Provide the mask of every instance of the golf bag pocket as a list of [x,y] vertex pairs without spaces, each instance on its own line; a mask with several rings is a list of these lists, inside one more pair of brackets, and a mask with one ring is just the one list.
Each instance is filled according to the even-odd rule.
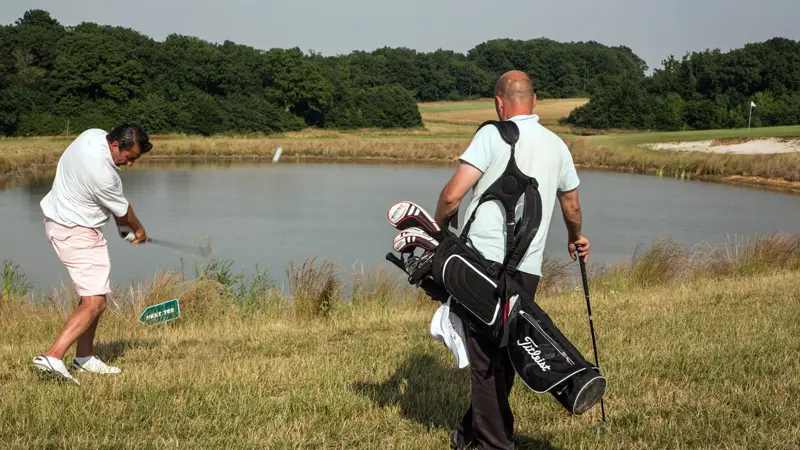
[[532,301],[521,301],[509,316],[509,334],[507,351],[515,371],[530,389],[538,393],[550,392],[569,411],[574,414],[581,414],[600,401],[605,391],[606,379],[599,374],[599,369],[584,359],[580,353],[553,323],[547,314]]
[[494,325],[501,316],[501,302],[496,293],[497,284],[478,267],[475,261],[471,261],[462,254],[452,254],[442,264],[442,271],[441,275],[444,287],[462,307],[468,311],[485,325],[490,326]]

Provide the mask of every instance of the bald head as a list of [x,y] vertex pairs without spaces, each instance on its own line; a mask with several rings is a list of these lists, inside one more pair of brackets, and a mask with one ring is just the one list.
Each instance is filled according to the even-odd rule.
[[531,115],[535,105],[535,96],[531,79],[525,72],[514,70],[505,73],[497,81],[495,87],[495,95],[498,117],[502,120],[506,120],[517,115]]
[[522,71],[514,70],[506,73],[501,76],[496,83],[495,90],[495,95],[504,99],[514,99],[524,100],[532,98],[533,92],[532,82],[529,76]]

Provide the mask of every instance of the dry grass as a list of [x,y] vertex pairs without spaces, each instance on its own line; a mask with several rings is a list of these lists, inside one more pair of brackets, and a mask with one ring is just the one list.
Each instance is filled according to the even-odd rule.
[[[3,388],[0,440],[5,448],[447,448],[448,434],[468,405],[469,373],[455,369],[450,353],[427,334],[436,302],[369,299],[369,294],[356,303],[343,302],[326,316],[299,316],[289,307],[274,309],[274,299],[265,296],[262,307],[246,307],[214,280],[204,278],[196,286],[173,274],[160,274],[147,283],[115,295],[116,302],[101,322],[97,355],[124,369],[120,377],[81,376],[81,386],[55,384],[41,380],[27,367],[31,358],[45,349],[62,324],[68,308],[24,304],[17,298],[0,303],[0,382]],[[797,237],[783,236],[732,244],[704,254],[715,261],[750,261],[759,270],[721,270],[699,262],[693,267],[715,276],[652,278],[653,269],[639,269],[639,282],[609,286],[599,274],[589,278],[601,368],[610,381],[606,402],[608,435],[599,438],[591,429],[600,420],[597,408],[583,416],[571,417],[548,395],[538,395],[516,383],[511,399],[519,448],[795,448],[800,440],[798,416],[800,329],[800,263]],[[585,305],[581,289],[543,291],[536,299],[564,332],[591,359]],[[136,321],[141,307],[174,295],[180,296],[183,316],[168,326],[145,326]],[[648,250],[641,264],[671,270],[681,258],[669,245]],[[389,273],[375,274],[378,291],[392,290]],[[331,273],[323,264],[320,279]],[[182,307],[203,303],[203,309]]]
[[292,308],[295,314],[300,317],[329,317],[335,310],[341,297],[341,280],[337,272],[337,266],[335,262],[328,260],[323,260],[317,265],[316,257],[305,261],[301,267],[296,267],[292,261],[286,269],[291,295]]
[[683,179],[705,179],[715,181],[724,181],[740,184],[749,184],[800,193],[800,155],[792,153],[767,155],[744,155],[694,152],[661,152],[621,147],[604,147],[593,146],[586,138],[566,139],[576,164],[582,167],[610,169],[614,170],[673,177]]
[[[308,130],[272,136],[217,136],[208,138],[193,136],[170,135],[153,137],[154,149],[143,161],[171,159],[208,161],[250,161],[271,159],[278,147],[283,148],[282,161],[294,161],[305,159],[340,161],[379,161],[453,163],[468,145],[477,124],[491,113],[491,103],[480,101],[463,104],[427,104],[422,106],[426,120],[426,128],[410,130],[377,130],[369,129],[353,131]],[[583,167],[722,181],[800,193],[800,153],[773,155],[741,155],[701,153],[660,152],[641,147],[645,143],[711,139],[728,140],[761,137],[776,137],[787,138],[800,136],[800,127],[781,127],[746,130],[720,130],[668,133],[605,133],[587,137],[580,137],[570,134],[564,129],[549,125],[565,138],[577,163]],[[51,177],[59,157],[71,140],[67,137],[0,139],[0,185],[26,180]],[[584,99],[544,100],[537,110],[546,124]]]
[[[436,102],[419,104],[425,124],[443,124],[476,126],[487,120],[497,119],[493,100],[484,100],[461,102]],[[546,99],[537,101],[537,106],[534,112],[538,115],[542,124],[552,127],[558,124],[558,120],[569,115],[572,110],[587,103],[589,99]]]

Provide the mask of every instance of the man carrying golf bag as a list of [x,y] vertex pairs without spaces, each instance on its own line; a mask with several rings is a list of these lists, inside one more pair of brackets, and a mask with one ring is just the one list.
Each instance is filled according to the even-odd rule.
[[[471,372],[471,404],[458,427],[450,433],[451,446],[458,448],[513,448],[513,415],[508,401],[516,371],[535,392],[550,392],[567,409],[579,414],[593,405],[605,390],[605,382],[598,370],[586,361],[533,301],[541,273],[544,248],[555,200],[559,200],[569,237],[568,250],[572,259],[588,257],[591,242],[581,234],[581,216],[578,193],[579,180],[568,149],[561,139],[538,123],[538,117],[533,115],[536,99],[530,78],[524,72],[512,71],[501,76],[495,86],[495,103],[499,122],[487,122],[480,127],[466,151],[461,155],[458,169],[441,192],[434,218],[442,231],[432,262],[432,277],[436,284],[444,286],[456,301],[451,305],[469,325],[465,327],[467,353]],[[460,237],[448,231],[449,224],[470,188],[474,195],[466,211],[466,221]]]

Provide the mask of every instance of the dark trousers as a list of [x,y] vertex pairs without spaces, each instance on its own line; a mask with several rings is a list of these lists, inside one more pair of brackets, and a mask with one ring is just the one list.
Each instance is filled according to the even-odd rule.
[[[505,349],[501,349],[489,340],[473,331],[469,327],[465,327],[466,343],[470,363],[471,377],[471,404],[458,428],[459,434],[459,446],[464,445],[477,449],[514,449],[512,442],[514,419],[508,400],[514,381],[515,373]],[[521,272],[517,272],[513,278],[533,298],[539,282],[538,276]]]

